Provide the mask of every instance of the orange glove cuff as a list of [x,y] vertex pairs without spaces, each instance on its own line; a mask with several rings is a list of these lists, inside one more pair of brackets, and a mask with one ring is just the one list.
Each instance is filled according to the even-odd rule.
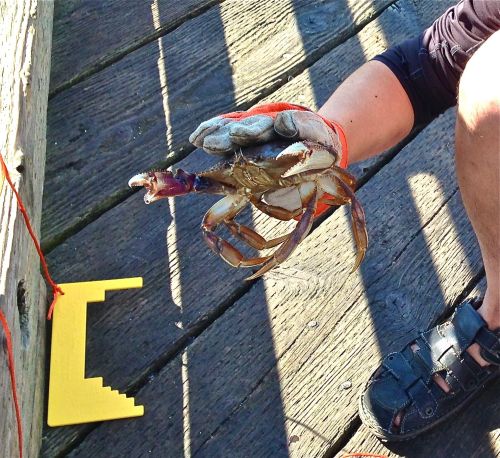
[[[278,113],[287,110],[307,111],[311,112],[314,111],[304,106],[283,102],[276,102],[256,106],[246,111],[234,112],[219,115],[223,118],[227,118],[237,120],[241,120],[251,116],[260,115],[268,116],[275,120]],[[348,147],[346,137],[342,126],[335,122],[328,119],[323,116],[318,114],[325,123],[338,135],[342,148],[342,156],[340,164],[340,167],[346,168],[348,164]]]

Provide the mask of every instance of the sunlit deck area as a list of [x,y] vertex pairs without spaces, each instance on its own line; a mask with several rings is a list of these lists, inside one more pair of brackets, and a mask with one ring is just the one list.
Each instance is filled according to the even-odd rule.
[[[393,457],[500,457],[500,384],[490,386],[465,410],[433,432],[401,444],[385,444],[371,436],[358,417],[358,393],[382,356],[399,348],[447,314],[465,297],[482,295],[486,283],[479,249],[461,202],[454,170],[454,109],[418,129],[404,143],[374,159],[349,167],[360,183],[357,195],[365,209],[370,244],[362,267],[351,274],[355,251],[348,208],[333,210],[315,224],[312,232],[287,261],[258,280],[247,282],[248,270],[232,268],[208,251],[199,228],[204,213],[217,198],[193,194],[145,206],[142,193],[126,187],[131,175],[156,167],[172,166],[199,172],[215,160],[189,143],[188,136],[201,121],[224,112],[247,109],[260,102],[287,101],[318,109],[341,82],[361,64],[392,45],[415,35],[455,1],[415,0],[110,0],[106,2],[82,0],[55,0],[42,239],[53,276],[61,283],[141,276],[144,288],[108,293],[106,302],[88,306],[86,376],[103,376],[105,384],[134,397],[145,409],[144,417],[55,428],[45,426],[42,456],[115,457],[339,457],[359,451]],[[266,237],[287,232],[293,224],[281,222],[249,208],[240,219]]]

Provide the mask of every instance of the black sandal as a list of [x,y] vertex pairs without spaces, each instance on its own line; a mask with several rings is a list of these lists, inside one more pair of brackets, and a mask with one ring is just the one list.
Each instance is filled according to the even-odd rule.
[[[478,393],[485,384],[500,375],[500,329],[493,331],[488,330],[486,323],[470,303],[466,302],[458,307],[450,320],[422,334],[401,351],[387,355],[364,387],[359,404],[360,417],[368,428],[379,438],[392,441],[410,439],[432,428],[446,419],[461,408]],[[481,357],[492,365],[481,367],[465,350],[474,342],[479,343]],[[447,394],[433,379],[434,374],[440,374],[450,388]],[[396,418],[400,418],[397,426]]]

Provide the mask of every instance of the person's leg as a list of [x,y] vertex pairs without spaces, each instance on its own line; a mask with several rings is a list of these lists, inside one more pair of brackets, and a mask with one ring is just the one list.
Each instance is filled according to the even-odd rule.
[[[487,277],[487,288],[484,299],[479,311],[491,331],[500,328],[500,243],[499,239],[500,217],[500,88],[500,67],[495,57],[500,54],[500,32],[497,32],[482,46],[468,62],[459,84],[458,105],[456,128],[456,168],[458,182],[463,202],[479,243]],[[473,344],[468,350],[470,355],[483,366],[488,364],[479,354],[479,344]],[[437,375],[433,378],[443,390],[447,392],[451,389],[441,376]],[[394,423],[399,424],[399,416]]]
[[[477,381],[491,379],[500,373],[498,349],[500,336],[500,112],[500,68],[497,57],[500,53],[500,32],[496,32],[470,59],[460,81],[456,130],[456,167],[461,196],[479,243],[487,277],[487,290],[479,312],[491,332],[485,330],[484,323],[470,305],[461,304],[451,321],[421,335],[401,352],[388,355],[366,385],[360,399],[360,416],[375,435],[394,440],[411,437],[435,425],[466,403],[484,385]],[[479,344],[474,342],[482,342],[483,350],[490,348],[486,354],[492,365],[481,357]],[[489,344],[478,336],[488,334]],[[433,404],[439,405],[436,413]],[[452,341],[453,351],[448,350]]]
[[[500,66],[495,56],[500,55],[500,31],[489,38],[468,62],[459,84],[458,105],[456,128],[456,168],[458,182],[463,202],[479,243],[486,273],[487,287],[484,299],[479,311],[491,331],[500,328],[500,244],[499,236],[500,224],[500,87]],[[479,344],[474,344],[467,350],[475,360],[484,366],[488,363],[479,355]],[[451,389],[441,376],[437,375],[433,379],[447,393]],[[398,425],[400,418],[396,417],[395,424]],[[413,346],[413,351],[417,350],[418,346]]]
[[456,167],[458,181],[463,202],[479,242],[486,272],[487,288],[483,303],[479,311],[492,330],[500,327],[500,82],[500,65],[498,59],[500,52],[500,30],[487,40],[469,61],[463,74],[459,85],[458,112],[456,127]]

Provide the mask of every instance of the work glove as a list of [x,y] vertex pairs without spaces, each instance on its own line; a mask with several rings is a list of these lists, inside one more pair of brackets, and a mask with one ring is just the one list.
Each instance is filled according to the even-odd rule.
[[342,127],[303,106],[286,103],[270,103],[255,107],[247,111],[241,111],[224,114],[215,117],[201,123],[189,138],[191,143],[211,154],[224,155],[240,147],[267,142],[280,137],[292,140],[305,140],[319,143],[332,147],[339,153],[340,161],[338,165],[345,168],[347,164],[347,146]]
[[[226,155],[240,147],[267,142],[280,137],[285,139],[310,141],[333,147],[338,154],[340,159],[337,165],[343,168],[347,167],[348,152],[345,135],[341,126],[303,106],[287,103],[270,103],[255,107],[247,111],[233,112],[217,116],[201,123],[195,131],[188,137],[191,143],[211,154],[220,155]],[[319,201],[314,217],[318,217],[328,209],[328,205]],[[326,193],[324,197],[330,197]]]

